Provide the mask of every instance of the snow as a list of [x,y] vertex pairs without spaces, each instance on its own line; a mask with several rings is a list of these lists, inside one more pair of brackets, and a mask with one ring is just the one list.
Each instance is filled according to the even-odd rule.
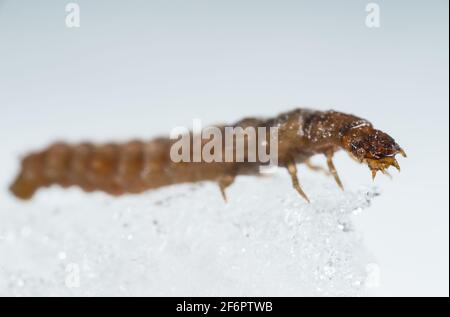
[[178,185],[135,196],[111,197],[101,193],[86,194],[75,188],[64,191],[57,187],[41,191],[33,201],[26,203],[10,200],[0,208],[0,295],[77,296],[111,295],[178,296],[363,296],[369,287],[376,287],[379,277],[379,267],[364,246],[362,235],[354,227],[353,218],[369,206],[378,193],[374,188],[354,188],[341,192],[331,178],[310,173],[301,178],[304,189],[312,200],[308,205],[291,187],[289,178],[283,170],[272,176],[256,177],[240,177],[227,191],[229,202],[224,202],[216,185],[212,183]]

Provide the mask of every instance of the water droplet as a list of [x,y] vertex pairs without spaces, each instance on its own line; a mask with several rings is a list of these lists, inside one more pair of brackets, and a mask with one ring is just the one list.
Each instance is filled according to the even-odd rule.
[[64,252],[59,252],[58,255],[58,259],[61,260],[61,261],[66,259],[67,257],[66,253]]

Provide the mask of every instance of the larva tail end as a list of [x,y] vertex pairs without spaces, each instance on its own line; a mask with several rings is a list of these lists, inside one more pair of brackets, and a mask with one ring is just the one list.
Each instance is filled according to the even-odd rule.
[[9,189],[12,194],[19,199],[24,200],[30,200],[34,195],[37,189],[37,187],[33,184],[32,183],[25,180],[24,180],[20,175],[12,185],[11,185]]

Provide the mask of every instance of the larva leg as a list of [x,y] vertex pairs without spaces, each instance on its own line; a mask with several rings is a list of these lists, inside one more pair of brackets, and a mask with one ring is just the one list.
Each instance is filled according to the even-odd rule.
[[344,190],[344,188],[333,162],[332,157],[333,159],[333,151],[332,153],[331,151],[326,153],[328,167],[330,172],[333,176],[336,182],[341,189]]
[[293,186],[302,197],[309,203],[310,203],[310,200],[302,189],[299,182],[297,175],[297,168],[295,163],[293,162],[291,162],[287,164],[287,168],[289,173],[291,177]]
[[391,179],[394,178],[392,176],[388,171],[384,170],[383,169],[382,173],[387,176]]
[[228,174],[226,175],[221,177],[218,182],[222,196],[225,202],[228,202],[225,190],[231,185],[234,183],[235,177],[236,176]]
[[313,164],[309,159],[304,162],[304,163],[310,170],[318,172],[322,172],[327,175],[331,175],[329,171],[323,167],[318,165]]

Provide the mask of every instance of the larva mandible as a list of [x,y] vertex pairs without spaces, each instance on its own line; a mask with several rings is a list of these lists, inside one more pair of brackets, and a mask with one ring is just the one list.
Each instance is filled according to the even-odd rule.
[[[114,195],[121,195],[127,193],[140,193],[147,190],[178,183],[206,181],[217,181],[225,201],[225,189],[233,183],[237,175],[254,175],[259,173],[260,162],[241,162],[223,163],[219,162],[205,163],[175,163],[170,158],[169,151],[175,141],[167,138],[158,138],[148,142],[134,141],[123,144],[115,144],[95,145],[87,143],[76,145],[57,143],[42,151],[30,154],[23,159],[20,172],[10,189],[16,197],[26,200],[31,199],[38,189],[56,184],[64,187],[78,186],[87,192],[99,190]],[[304,163],[314,169],[318,169],[309,163],[309,158],[317,153],[326,155],[329,171],[339,186],[343,188],[332,159],[335,152],[342,149],[361,163],[366,163],[371,170],[373,178],[379,170],[385,174],[388,167],[393,166],[400,170],[399,164],[395,158],[396,154],[406,155],[402,148],[387,134],[374,128],[370,122],[355,116],[334,111],[316,111],[308,109],[297,109],[268,120],[249,118],[240,121],[232,127],[278,127],[278,165],[287,169],[292,179],[292,185],[305,200],[310,201],[298,182],[296,163]]]

